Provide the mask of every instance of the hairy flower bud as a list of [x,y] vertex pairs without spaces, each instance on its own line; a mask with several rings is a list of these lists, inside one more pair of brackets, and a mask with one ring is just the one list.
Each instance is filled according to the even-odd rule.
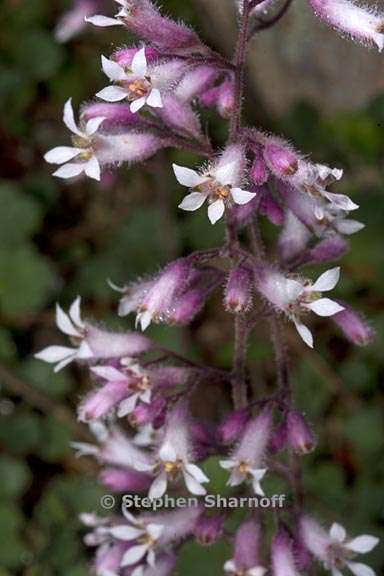
[[246,312],[252,306],[252,294],[253,276],[252,271],[244,266],[239,266],[234,268],[233,268],[229,275],[225,290],[225,295],[224,300],[226,311],[238,314]]
[[294,553],[293,552],[293,543],[286,530],[283,526],[280,526],[278,532],[274,537],[272,543],[272,558],[273,576],[299,576],[296,569]]
[[228,445],[235,443],[240,437],[244,430],[244,429],[250,418],[249,410],[247,409],[242,409],[231,412],[223,421],[219,426],[217,432],[217,436],[218,440],[221,444]]
[[373,339],[375,335],[375,332],[363,315],[352,308],[344,305],[344,310],[333,316],[332,319],[341,329],[346,337],[354,344],[360,346],[364,346],[370,343]]
[[264,159],[272,173],[278,178],[283,179],[294,175],[297,171],[299,158],[297,154],[286,141],[273,137],[266,140],[263,150]]
[[247,520],[240,525],[235,535],[234,550],[234,555],[233,559],[226,562],[224,566],[224,571],[232,575],[242,574],[249,575],[254,574],[261,576],[267,571],[261,565],[260,559],[261,537],[261,533],[259,525],[253,520]]
[[296,453],[302,455],[307,454],[313,451],[316,445],[316,441],[312,430],[304,416],[300,412],[293,410],[287,414],[287,439],[289,447]]
[[133,469],[113,468],[106,468],[101,471],[99,478],[102,484],[107,488],[117,492],[129,493],[134,492],[146,492],[151,484],[152,480],[151,476],[142,472],[139,472]]
[[340,259],[348,252],[349,244],[342,236],[334,235],[320,241],[309,251],[308,260],[318,263],[324,263]]
[[222,537],[223,530],[223,526],[225,519],[225,514],[217,514],[209,516],[208,514],[202,514],[197,521],[194,530],[194,534],[197,541],[200,545],[205,546],[209,546],[213,544]]
[[311,6],[317,16],[328,24],[336,29],[343,34],[347,34],[357,41],[369,46],[376,45],[381,53],[384,45],[384,15],[377,12],[374,8],[359,4],[353,0],[308,0]]

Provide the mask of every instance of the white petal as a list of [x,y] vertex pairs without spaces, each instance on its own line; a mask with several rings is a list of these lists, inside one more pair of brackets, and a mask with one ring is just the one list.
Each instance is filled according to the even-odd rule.
[[127,378],[126,375],[113,367],[109,366],[94,366],[89,369],[98,376],[104,379],[112,382],[116,382],[123,381]]
[[[156,558],[155,553],[152,548],[148,552],[147,558],[147,562],[150,567],[154,569],[156,565]],[[133,573],[132,576],[135,576]],[[143,573],[144,575],[144,570]]]
[[252,476],[252,483],[253,489],[255,493],[256,494],[260,496],[264,496],[264,492],[261,486],[260,482],[264,476],[267,471],[267,469],[257,469],[253,470],[249,470]]
[[233,176],[236,171],[237,173],[236,167],[237,169],[238,161],[233,161],[213,170],[213,173],[216,180],[218,182],[222,185],[225,186],[233,182]]
[[138,314],[136,318],[136,325],[140,323],[141,330],[144,332],[148,327],[151,323],[152,319],[152,315],[149,311],[145,311]]
[[184,471],[183,474],[185,483],[190,493],[191,493],[195,495],[203,495],[207,493],[206,489],[192,476],[189,473]]
[[246,479],[246,474],[240,472],[238,468],[237,468],[232,471],[232,472],[228,480],[227,485],[234,487],[239,485],[243,483]]
[[127,97],[127,92],[124,88],[117,86],[109,86],[96,93],[96,96],[107,102],[115,102],[123,100]]
[[53,345],[55,346],[50,346],[35,354],[34,357],[37,359],[50,363],[55,363],[73,356],[77,351],[77,349],[68,347],[61,346],[57,346]]
[[316,314],[323,317],[333,316],[335,314],[344,310],[344,307],[332,300],[327,298],[322,298],[308,304],[308,309],[309,308]]
[[304,325],[295,320],[294,319],[294,323],[297,330],[299,334],[305,343],[311,348],[313,348],[313,337],[311,331]]
[[224,469],[231,469],[235,467],[236,466],[236,462],[233,460],[221,460],[220,462],[219,460],[220,467],[222,467]]
[[211,224],[215,224],[223,215],[225,210],[225,206],[223,200],[219,199],[209,205],[208,210],[208,216],[211,223]]
[[379,542],[379,538],[369,535],[363,535],[358,537],[357,537],[347,543],[345,547],[355,552],[360,553],[368,553],[376,547]]
[[241,205],[247,204],[250,201],[256,196],[256,193],[254,193],[247,191],[243,190],[240,188],[232,188],[231,190],[231,194],[235,203]]
[[339,280],[340,276],[340,267],[335,267],[335,268],[328,270],[322,274],[320,276],[316,281],[311,288],[311,290],[316,291],[322,292],[332,290],[337,284]]
[[146,526],[147,533],[151,536],[152,539],[157,540],[158,540],[163,533],[164,531],[164,526],[160,524],[152,523]]
[[142,393],[140,395],[140,401],[144,403],[150,403],[152,394],[152,392],[149,388]]
[[199,467],[193,464],[189,463],[185,465],[185,470],[196,480],[201,483],[208,482],[209,482],[209,479]]
[[159,90],[157,89],[152,89],[152,90],[147,98],[147,105],[154,107],[162,108],[163,104],[161,94]]
[[57,170],[53,173],[54,176],[65,179],[74,177],[80,175],[84,170],[85,164],[83,163],[67,163],[62,166]]
[[175,164],[172,165],[176,178],[181,185],[190,188],[194,188],[200,185],[208,180],[208,178],[200,175],[198,172],[189,168],[180,166]]
[[126,78],[126,74],[123,68],[116,62],[107,58],[101,55],[102,68],[104,72],[110,80],[115,81],[120,81]]
[[91,136],[95,133],[106,118],[104,117],[97,117],[90,119],[86,124],[85,131],[88,136]]
[[160,457],[162,461],[166,461],[175,462],[177,459],[177,454],[175,450],[172,445],[168,442],[165,442],[161,447],[159,451],[159,457]]
[[76,123],[74,118],[74,114],[72,106],[72,98],[69,98],[66,102],[64,106],[63,120],[68,129],[75,134],[79,136],[83,135],[82,131],[80,131]]
[[287,300],[288,302],[289,303],[297,299],[299,295],[301,295],[304,290],[304,289],[303,285],[299,282],[295,280],[286,277],[285,282],[285,287],[284,285]]
[[138,51],[135,55],[132,60],[131,67],[131,69],[134,74],[139,76],[143,78],[146,76],[147,72],[147,62],[145,52],[145,47],[144,47]]
[[346,537],[346,531],[344,527],[337,523],[333,523],[330,529],[330,537],[340,543],[344,542],[344,541]]
[[365,228],[365,224],[355,220],[349,219],[344,219],[335,222],[335,226],[338,232],[345,235],[351,235],[360,231]]
[[154,470],[155,466],[154,464],[150,464],[138,461],[133,464],[135,470],[145,472],[151,472]]
[[237,569],[236,565],[233,559],[226,561],[224,565],[224,571],[227,572],[231,572],[236,573]]
[[331,571],[332,576],[343,576],[343,575],[337,568],[333,567],[332,566]]
[[69,310],[69,316],[76,326],[82,328],[84,327],[84,323],[81,318],[81,298],[79,295],[73,302],[70,307]]
[[133,101],[130,106],[130,110],[133,114],[137,112],[146,104],[147,98],[148,97],[144,96],[140,98]]
[[82,337],[81,331],[80,333],[78,329],[76,329],[69,317],[62,309],[58,303],[56,306],[56,324],[59,329],[65,334],[76,337]]
[[87,359],[93,358],[93,354],[92,350],[89,345],[85,340],[83,340],[80,345],[77,351],[77,358],[80,359],[86,360]]
[[94,156],[92,156],[85,165],[85,169],[84,170],[86,175],[91,178],[97,181],[100,181],[100,165],[98,159]]
[[375,574],[374,570],[367,565],[362,563],[351,562],[347,562],[348,567],[355,576],[375,576]]
[[127,541],[134,540],[138,537],[144,535],[144,531],[145,530],[126,525],[121,525],[119,526],[115,526],[109,529],[109,533],[114,537],[121,540]]
[[247,576],[264,576],[264,575],[267,571],[267,569],[261,566],[257,566],[248,570],[246,573]]
[[62,164],[76,157],[80,153],[84,151],[80,148],[63,146],[59,146],[52,149],[47,152],[44,156],[45,161],[52,164]]
[[111,26],[124,25],[122,21],[112,18],[101,15],[95,15],[93,16],[87,17],[86,16],[85,21],[99,27],[107,27]]
[[124,399],[119,405],[117,414],[119,418],[121,418],[131,413],[135,409],[138,399],[139,394],[134,394],[128,398]]
[[150,488],[148,493],[148,497],[151,499],[155,499],[160,498],[163,496],[166,491],[167,487],[167,476],[165,472],[162,472],[153,482]]
[[194,211],[198,209],[202,206],[206,199],[205,195],[199,192],[192,192],[183,198],[182,202],[180,203],[178,207],[186,211]]
[[138,562],[144,557],[148,550],[148,544],[144,544],[142,545],[134,546],[128,549],[123,556],[120,566],[122,567],[134,565]]
[[74,353],[74,354],[60,361],[54,368],[54,373],[58,373],[60,371],[69,364],[76,359],[76,353]]
[[327,192],[325,195],[327,199],[331,202],[331,204],[339,209],[346,211],[350,211],[358,209],[360,206],[353,202],[348,196],[340,194],[336,194]]

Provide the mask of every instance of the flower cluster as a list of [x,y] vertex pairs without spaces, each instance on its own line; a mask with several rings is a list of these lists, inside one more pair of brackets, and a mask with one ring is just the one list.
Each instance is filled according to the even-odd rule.
[[[348,216],[359,207],[351,198],[329,189],[343,178],[343,170],[314,162],[283,138],[241,125],[242,78],[245,49],[258,21],[275,9],[275,0],[236,2],[241,20],[236,59],[230,62],[204,44],[192,29],[163,15],[150,0],[117,0],[117,12],[111,16],[91,14],[97,2],[76,2],[58,33],[64,41],[79,29],[79,14],[96,27],[120,26],[138,37],[138,43],[101,57],[101,68],[111,83],[96,94],[95,100],[82,106],[76,123],[70,98],[64,106],[64,122],[72,137],[72,146],[57,146],[44,155],[47,162],[60,166],[53,175],[65,179],[84,175],[98,181],[109,167],[145,161],[165,147],[188,149],[203,159],[199,169],[174,164],[168,167],[179,185],[188,189],[178,208],[191,213],[206,204],[211,225],[225,219],[226,233],[222,246],[180,257],[148,277],[119,287],[110,285],[122,295],[116,311],[121,318],[135,314],[136,331],[111,331],[82,316],[79,296],[66,312],[57,304],[56,323],[71,345],[51,345],[36,354],[36,358],[52,364],[56,372],[75,361],[88,370],[93,389],[79,402],[78,419],[89,425],[95,443],[74,442],[78,456],[91,455],[100,463],[100,484],[117,493],[135,492],[156,500],[166,494],[190,494],[200,499],[209,491],[212,462],[227,476],[227,486],[263,499],[269,477],[279,473],[288,483],[298,505],[279,514],[269,555],[262,521],[251,514],[227,537],[233,545],[233,557],[222,566],[225,574],[236,576],[263,576],[270,569],[275,576],[298,576],[307,572],[316,560],[336,576],[346,567],[356,576],[372,576],[371,568],[354,560],[355,554],[371,552],[379,540],[367,535],[350,539],[340,524],[333,524],[329,533],[305,510],[296,484],[298,459],[316,448],[316,437],[308,420],[293,404],[280,318],[291,321],[306,345],[313,347],[310,312],[332,319],[352,344],[366,345],[374,334],[364,317],[342,301],[322,296],[337,286],[341,269],[332,265],[313,280],[305,265],[327,265],[341,258],[349,248],[348,236],[361,230],[364,225]],[[200,504],[176,510],[131,515],[126,509],[108,518],[86,513],[81,519],[89,529],[84,541],[96,550],[91,572],[99,576],[167,576],[173,573],[179,548],[186,539],[208,547],[222,537],[227,516],[217,510],[210,514]],[[199,364],[160,346],[144,333],[153,322],[177,326],[190,324],[216,294],[222,298],[224,313],[234,316],[236,341],[233,370],[223,370]],[[377,13],[347,0],[308,0],[316,15],[342,32],[366,43],[383,47],[383,18]],[[263,398],[252,398],[244,352],[253,329],[265,321],[272,332],[280,383],[275,393]],[[198,415],[192,399],[210,384],[232,387],[234,407],[211,423]],[[202,107],[215,108],[220,116],[229,120],[229,139],[215,151],[198,113]],[[276,244],[269,251],[263,244],[257,218],[264,216],[278,229]]]

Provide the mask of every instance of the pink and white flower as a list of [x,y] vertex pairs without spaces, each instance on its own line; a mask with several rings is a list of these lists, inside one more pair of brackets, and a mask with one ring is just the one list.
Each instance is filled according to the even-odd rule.
[[105,118],[101,117],[92,118],[83,125],[78,126],[75,121],[71,98],[65,103],[64,109],[63,120],[68,129],[72,132],[72,136],[73,146],[62,146],[56,147],[50,150],[44,155],[44,159],[49,163],[63,165],[55,171],[52,175],[65,179],[77,176],[84,173],[89,177],[98,181],[100,180],[100,165],[95,153],[93,142],[94,136]]
[[145,46],[137,52],[133,58],[129,69],[123,67],[118,63],[102,56],[102,68],[108,78],[116,84],[103,89],[96,94],[100,98],[109,102],[116,102],[127,99],[131,102],[130,107],[131,112],[134,113],[140,110],[145,104],[154,108],[159,108],[163,107],[163,103],[161,93],[159,88],[165,88],[167,84],[167,78],[159,74],[152,74],[153,69],[148,67],[145,51]]
[[193,190],[184,199],[178,207],[186,211],[194,211],[201,207],[207,199],[209,204],[208,213],[209,219],[213,225],[223,216],[225,209],[230,207],[234,204],[242,205],[247,203],[254,198],[257,194],[241,189],[240,184],[243,176],[244,166],[244,152],[241,146],[234,145],[227,148],[216,163],[207,169],[199,172],[191,169],[173,164],[173,169],[178,182],[182,185]]
[[227,484],[232,487],[240,485],[247,480],[251,481],[254,492],[260,496],[264,496],[264,492],[261,486],[261,481],[267,472],[267,468],[263,467],[264,456],[270,437],[272,422],[271,412],[267,409],[258,416],[250,421],[247,425],[240,441],[231,458],[220,461],[220,465],[224,470],[229,470],[231,474]]
[[356,576],[375,576],[375,572],[370,567],[363,563],[355,562],[354,559],[357,554],[363,554],[368,553],[374,549],[380,541],[377,537],[369,535],[362,535],[352,539],[348,538],[345,528],[337,523],[332,524],[329,533],[311,517],[304,517],[301,521],[301,536],[306,547],[315,557],[323,563],[325,569],[330,570],[333,576],[342,576],[342,569],[347,568]]
[[57,372],[73,361],[79,359],[87,359],[92,358],[93,353],[85,339],[86,326],[81,317],[80,305],[82,300],[78,296],[70,307],[68,315],[63,311],[59,304],[56,305],[56,324],[60,331],[69,336],[73,342],[77,344],[75,347],[55,346],[50,346],[35,354],[35,358],[42,360],[46,362],[56,364],[54,371]]
[[263,271],[258,281],[258,289],[277,309],[283,311],[294,324],[299,334],[303,340],[309,347],[313,348],[313,337],[309,329],[301,322],[301,316],[307,312],[311,311],[320,316],[325,317],[332,316],[345,308],[331,299],[322,297],[322,292],[330,291],[335,287],[339,280],[340,274],[340,268],[336,267],[325,272],[313,283],[308,280],[303,280],[290,278],[275,270]]
[[152,464],[148,465],[137,464],[135,468],[140,471],[151,472],[156,476],[149,491],[148,497],[153,499],[162,497],[166,491],[169,480],[176,481],[181,475],[189,492],[196,495],[202,495],[206,494],[206,489],[201,485],[209,481],[209,478],[204,474],[200,468],[193,463],[192,456],[189,420],[186,410],[184,406],[178,406],[170,413],[166,426],[165,433],[156,458]]
[[[139,519],[137,519],[132,515],[123,507],[123,513],[129,524],[116,525],[109,529],[109,533],[116,539],[128,542],[135,542],[128,549],[123,556],[121,562],[121,567],[132,566],[146,559],[147,563],[154,568],[156,564],[156,560],[155,549],[159,539],[164,530],[164,525],[152,522],[146,523]],[[131,575],[135,576],[136,570]]]

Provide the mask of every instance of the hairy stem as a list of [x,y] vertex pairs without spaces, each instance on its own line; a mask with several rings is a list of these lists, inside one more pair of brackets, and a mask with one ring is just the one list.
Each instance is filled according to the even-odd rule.
[[235,409],[241,409],[247,405],[246,369],[246,362],[247,342],[249,332],[244,317],[238,315],[235,320],[235,335],[234,352],[232,378],[232,389],[233,401]]

